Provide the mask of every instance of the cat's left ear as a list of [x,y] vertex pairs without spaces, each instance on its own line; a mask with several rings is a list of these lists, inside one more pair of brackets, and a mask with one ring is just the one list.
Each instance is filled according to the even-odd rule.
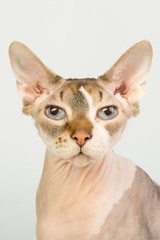
[[150,70],[152,58],[153,53],[151,44],[147,41],[141,41],[133,46],[121,56],[118,60],[104,75],[99,77],[98,81],[111,90],[113,94],[115,94],[119,93],[122,97],[126,99],[129,104],[138,104],[142,97],[144,93],[144,91],[146,79]]

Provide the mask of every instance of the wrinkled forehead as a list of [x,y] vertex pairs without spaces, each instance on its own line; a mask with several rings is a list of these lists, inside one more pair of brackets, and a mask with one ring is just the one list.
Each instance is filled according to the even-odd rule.
[[67,79],[65,83],[54,93],[50,96],[49,101],[54,102],[56,103],[61,102],[66,105],[70,106],[72,110],[77,112],[82,115],[86,113],[91,107],[103,102],[104,101],[107,103],[113,102],[113,98],[114,98],[110,93],[104,90],[101,86],[97,84],[97,79],[92,78],[89,78],[85,79]]
[[103,95],[102,91],[103,89],[96,83],[96,79],[90,78],[92,79],[67,79],[66,82],[62,87],[59,93],[60,95],[60,99],[68,104],[74,110],[82,112],[82,113],[87,111],[90,107],[91,105],[96,103],[102,100],[102,95]]

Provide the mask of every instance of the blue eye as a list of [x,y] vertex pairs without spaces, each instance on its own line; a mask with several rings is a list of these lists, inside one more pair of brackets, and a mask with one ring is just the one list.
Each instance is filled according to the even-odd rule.
[[54,106],[51,105],[51,106],[46,107],[45,112],[48,117],[52,119],[59,120],[63,119],[64,118],[66,114],[65,115],[65,111],[58,107]]
[[107,106],[109,107],[105,107],[103,108],[98,111],[98,116],[100,119],[107,120],[114,118],[118,113],[118,111],[117,107],[113,106]]

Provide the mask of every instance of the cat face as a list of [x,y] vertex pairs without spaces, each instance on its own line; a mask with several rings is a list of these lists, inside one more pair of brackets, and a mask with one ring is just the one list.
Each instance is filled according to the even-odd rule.
[[16,42],[11,44],[10,49],[10,55],[12,67],[17,79],[17,86],[24,103],[23,113],[32,115],[35,120],[39,133],[46,145],[47,149],[57,157],[73,163],[73,165],[82,167],[94,161],[102,159],[118,140],[125,126],[126,120],[131,116],[135,116],[138,112],[138,103],[142,95],[145,83],[145,79],[150,67],[152,55],[151,45],[148,42],[144,41],[133,47],[121,57],[111,69],[97,79],[64,79],[51,72],[25,45]]
[[[111,147],[117,142],[125,125],[126,119],[126,115],[123,107],[120,101],[110,93],[106,91],[98,84],[96,79],[78,79],[74,80],[68,79],[58,90],[54,92],[39,104],[35,105],[34,109],[32,109],[32,115],[35,119],[38,130],[48,149],[56,156],[73,162],[73,164],[80,165],[88,164],[90,161],[94,161],[103,158]],[[106,120],[102,119],[98,116],[98,111],[101,109],[109,106],[113,106],[117,108],[118,111],[116,116],[111,119]],[[56,106],[65,111],[65,117],[59,120],[53,119],[46,115],[46,109],[50,106]],[[74,133],[78,131],[87,132],[91,137],[85,141],[85,143],[81,148],[77,143],[77,139],[73,138]]]

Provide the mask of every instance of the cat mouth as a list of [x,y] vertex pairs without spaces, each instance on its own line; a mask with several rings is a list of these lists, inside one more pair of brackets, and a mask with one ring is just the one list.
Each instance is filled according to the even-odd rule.
[[75,156],[84,157],[88,158],[90,156],[84,153],[80,150],[80,152]]
[[80,149],[79,153],[78,153],[73,157],[80,156],[86,156],[87,158],[87,155],[82,152],[82,149]]
[[84,155],[81,151],[75,155],[73,156],[77,156]]
[[78,153],[76,153],[71,157],[75,159],[75,158],[79,157],[79,159],[83,159],[81,158],[86,159],[90,158],[90,154],[89,156],[85,151],[84,152],[82,147],[81,147],[80,146],[79,151],[76,152]]
[[86,155],[84,154],[81,152],[80,152],[76,155],[80,156],[81,155]]
[[81,151],[78,153],[70,159],[70,161],[74,166],[78,167],[82,167],[86,166],[90,163],[90,159],[89,156],[88,156]]
[[87,156],[87,155],[83,153],[81,148],[80,147],[80,152],[76,155],[83,155]]
[[81,147],[80,150],[79,154],[83,154]]

